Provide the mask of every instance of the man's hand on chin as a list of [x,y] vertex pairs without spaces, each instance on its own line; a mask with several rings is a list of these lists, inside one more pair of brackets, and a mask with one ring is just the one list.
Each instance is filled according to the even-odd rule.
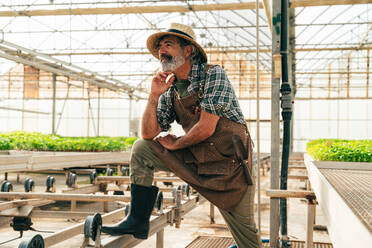
[[180,149],[177,146],[177,140],[178,138],[174,135],[169,134],[163,137],[158,137],[156,140],[163,146],[167,149],[170,150],[175,150]]

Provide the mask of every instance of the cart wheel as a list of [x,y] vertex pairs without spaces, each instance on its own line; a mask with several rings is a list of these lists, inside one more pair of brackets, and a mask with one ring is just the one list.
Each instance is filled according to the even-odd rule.
[[122,167],[121,168],[122,176],[129,176],[129,168],[124,166]]
[[113,170],[110,168],[108,168],[107,171],[107,176],[112,176],[113,174]]
[[88,238],[90,237],[94,242],[95,240],[98,232],[98,228],[101,228],[102,224],[102,218],[100,214],[99,213],[95,213],[94,216],[88,216],[85,221],[84,226],[84,234],[86,238]]
[[70,173],[68,178],[67,183],[68,187],[73,187],[76,183],[77,178],[75,173]]
[[53,187],[54,187],[55,179],[54,177],[49,175],[48,177],[47,175],[46,186],[46,192],[50,192]]
[[156,198],[156,202],[155,204],[157,205],[155,205],[158,211],[159,209],[159,212],[162,208],[163,202],[163,192],[159,191]]
[[182,186],[182,190],[183,194],[185,194],[188,198],[190,195],[190,186],[187,184],[183,184]]
[[34,190],[34,182],[32,178],[27,178],[24,183],[25,192],[30,192]]
[[90,184],[94,184],[96,177],[97,179],[97,174],[96,170],[92,170],[90,173]]
[[43,238],[40,234],[36,234],[32,239],[24,240],[19,244],[18,248],[44,248],[44,242]]
[[6,181],[4,181],[1,186],[1,192],[9,192],[13,191],[13,187],[11,183]]
[[1,190],[0,188],[1,192],[5,192],[4,187],[6,186],[4,185],[8,183],[5,179],[1,184]]
[[174,187],[173,186],[172,196],[175,197],[176,197],[178,189],[179,191],[180,189],[182,193],[182,190],[181,185],[179,185]]

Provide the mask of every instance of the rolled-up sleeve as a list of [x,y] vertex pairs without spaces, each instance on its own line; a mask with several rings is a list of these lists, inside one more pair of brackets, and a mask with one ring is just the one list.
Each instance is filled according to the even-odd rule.
[[220,116],[224,116],[227,110],[231,110],[231,105],[233,98],[234,100],[234,95],[231,83],[229,82],[225,71],[219,66],[214,66],[213,68],[209,69],[206,75],[203,94],[203,98],[200,104],[201,108],[206,111],[213,114]]
[[162,131],[168,131],[170,128],[170,124],[174,122],[176,116],[174,111],[172,101],[171,103],[171,98],[170,93],[171,95],[171,89],[160,96],[157,108],[157,119]]

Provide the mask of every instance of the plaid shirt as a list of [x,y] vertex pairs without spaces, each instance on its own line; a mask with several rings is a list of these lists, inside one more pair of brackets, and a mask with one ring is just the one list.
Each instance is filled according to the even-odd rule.
[[[197,93],[201,84],[203,96],[200,102],[200,108],[210,113],[217,115],[221,117],[225,117],[235,122],[246,125],[245,121],[232,85],[228,79],[225,71],[219,66],[215,66],[211,68],[206,72],[204,81],[201,81],[201,75],[205,65],[205,63],[201,64],[194,64],[188,77],[190,84],[187,89],[189,94]],[[164,93],[160,96],[157,109],[157,119],[163,131],[169,130],[171,124],[176,118],[176,114],[173,107],[172,101],[176,88],[173,83],[172,86]]]

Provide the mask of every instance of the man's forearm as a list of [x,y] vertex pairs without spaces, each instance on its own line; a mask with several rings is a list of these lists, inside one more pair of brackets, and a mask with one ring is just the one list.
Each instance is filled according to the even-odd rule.
[[156,109],[157,109],[158,101],[159,97],[154,95],[150,94],[146,107],[145,111],[142,118],[142,137],[145,139],[152,139],[160,133],[161,129],[159,124],[157,120]]
[[209,137],[211,136],[203,130],[200,126],[201,125],[196,124],[188,133],[183,136],[180,137],[176,142],[177,149],[179,149],[191,146],[192,145],[197,144],[203,141]]

